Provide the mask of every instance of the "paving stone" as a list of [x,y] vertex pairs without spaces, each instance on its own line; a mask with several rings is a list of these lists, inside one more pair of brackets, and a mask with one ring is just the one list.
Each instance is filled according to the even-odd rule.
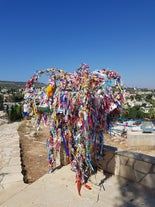
[[12,157],[10,160],[9,164],[10,166],[15,165],[21,165],[20,157]]
[[20,149],[15,149],[17,150],[13,150],[12,155],[14,157],[20,157]]
[[16,165],[12,166],[8,166],[4,167],[0,170],[0,174],[3,173],[10,173],[8,174],[13,173],[20,173],[22,170],[20,165]]
[[3,179],[1,183],[3,185],[7,184],[8,183],[12,183],[20,181],[24,180],[23,179],[23,175],[20,173],[13,173],[11,174],[6,174]]

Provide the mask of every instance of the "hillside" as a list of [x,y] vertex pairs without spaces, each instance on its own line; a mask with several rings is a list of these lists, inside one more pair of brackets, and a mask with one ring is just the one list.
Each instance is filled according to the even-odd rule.
[[[13,88],[11,89],[18,89],[25,88],[26,82],[22,82],[12,81],[1,81],[0,79],[0,88],[3,89],[4,88],[9,89]],[[41,87],[45,85],[44,83],[36,83],[37,88],[38,87]]]

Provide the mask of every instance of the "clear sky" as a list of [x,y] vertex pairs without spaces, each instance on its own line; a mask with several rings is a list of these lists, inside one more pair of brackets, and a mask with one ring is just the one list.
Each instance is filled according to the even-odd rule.
[[104,68],[110,69],[118,72],[121,76],[125,86],[155,88],[155,0],[0,0],[0,80],[26,81],[32,77],[36,70],[52,67],[60,68],[72,73],[79,67],[80,63],[86,63],[90,66],[90,70],[94,70]]

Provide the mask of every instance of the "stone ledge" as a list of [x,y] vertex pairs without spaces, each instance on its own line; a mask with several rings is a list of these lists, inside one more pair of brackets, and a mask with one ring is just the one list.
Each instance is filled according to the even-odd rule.
[[136,183],[140,183],[144,186],[151,188],[155,188],[155,181],[154,183],[155,177],[155,157],[135,152],[133,152],[122,150],[116,150],[116,148],[106,146],[104,152],[104,158],[102,164],[103,170],[118,176],[123,177]]
[[139,153],[135,152],[125,151],[116,151],[115,153],[120,156],[121,156],[121,155],[126,157],[131,158],[138,160],[143,161],[150,163],[155,164],[155,157],[152,157],[152,156]]

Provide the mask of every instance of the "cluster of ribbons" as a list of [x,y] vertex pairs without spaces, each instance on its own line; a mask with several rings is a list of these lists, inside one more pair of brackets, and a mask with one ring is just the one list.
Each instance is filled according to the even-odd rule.
[[[68,161],[68,163],[72,163],[73,168],[80,177],[80,182],[85,183],[85,174],[89,171],[94,171],[93,161],[94,161],[103,155],[104,134],[109,128],[110,122],[115,115],[119,114],[123,103],[123,91],[121,79],[117,72],[105,69],[97,70],[90,72],[88,64],[81,64],[79,68],[73,73],[68,73],[63,70],[52,68],[45,70],[40,70],[34,74],[34,75],[31,79],[27,81],[25,91],[25,100],[32,103],[32,107],[36,118],[37,127],[39,125],[42,119],[46,119],[50,120],[50,131],[57,140],[59,139],[63,144]],[[47,86],[41,89],[36,89],[35,84],[42,74],[48,74],[49,80]]]

